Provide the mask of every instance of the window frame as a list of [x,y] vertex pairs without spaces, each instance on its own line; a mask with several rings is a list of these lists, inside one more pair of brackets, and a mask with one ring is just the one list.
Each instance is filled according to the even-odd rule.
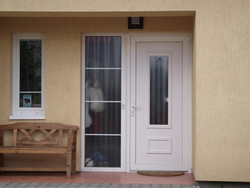
[[[12,111],[12,115],[9,116],[9,119],[45,119],[45,34],[39,33],[15,33],[13,36],[13,88]],[[24,108],[19,106],[20,102],[20,49],[20,40],[23,40],[21,39],[28,40],[37,40],[37,39],[42,41],[42,46],[41,51],[42,49],[41,72],[41,107],[33,108],[35,107],[26,107]]]

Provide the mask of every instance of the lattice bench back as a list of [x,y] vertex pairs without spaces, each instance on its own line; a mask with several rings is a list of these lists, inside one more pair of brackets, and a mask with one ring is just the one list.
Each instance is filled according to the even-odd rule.
[[[55,123],[14,123],[16,124],[5,125],[1,125],[0,128],[1,132],[3,132],[3,130],[13,130],[13,146],[24,145],[52,145],[63,146],[63,132],[66,131],[70,131],[70,132],[78,130],[78,126],[63,125],[65,124]],[[37,140],[34,139],[34,133],[36,133],[38,132],[42,133],[43,137],[41,139]],[[59,138],[56,139],[55,136]]]

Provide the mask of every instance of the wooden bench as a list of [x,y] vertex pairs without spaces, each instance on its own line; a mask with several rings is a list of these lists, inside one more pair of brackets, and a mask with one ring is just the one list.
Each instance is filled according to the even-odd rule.
[[[70,179],[72,174],[76,174],[76,153],[77,131],[79,130],[78,126],[68,125],[57,123],[23,123],[18,123],[12,124],[0,125],[0,171],[67,171],[67,178]],[[67,159],[65,167],[56,168],[52,168],[24,167],[4,167],[4,154],[65,154],[67,157]],[[5,146],[3,137],[6,130],[13,131],[12,142],[12,146]],[[67,146],[63,146],[63,135],[66,131],[67,135]],[[40,132],[41,134],[39,140],[32,135],[36,132]]]

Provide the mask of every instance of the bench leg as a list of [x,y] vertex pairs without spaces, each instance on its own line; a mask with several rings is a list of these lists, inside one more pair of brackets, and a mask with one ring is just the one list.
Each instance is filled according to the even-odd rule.
[[[4,154],[0,154],[0,167],[3,167],[4,165]],[[0,171],[0,173],[3,173],[3,171]]]
[[[4,144],[3,134],[3,130],[0,130],[0,146],[3,146]],[[2,152],[0,155],[0,167],[3,167],[4,165],[4,155]],[[0,171],[2,174],[3,172],[4,171]]]
[[71,177],[72,163],[72,152],[68,152],[67,155],[67,179],[70,179]]
[[76,174],[76,150],[74,150],[73,153],[72,157],[72,161],[73,169],[72,174]]
[[73,136],[73,145],[75,148],[74,150],[73,148],[72,161],[73,169],[72,170],[72,174],[76,174],[76,157],[77,143],[77,132],[75,132]]

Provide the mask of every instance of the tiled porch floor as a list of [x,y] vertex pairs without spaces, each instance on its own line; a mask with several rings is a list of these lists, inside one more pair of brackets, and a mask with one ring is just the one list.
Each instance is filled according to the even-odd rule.
[[134,184],[173,184],[190,185],[194,185],[193,175],[188,173],[181,176],[161,177],[145,176],[139,175],[135,172],[81,172],[73,175],[71,179],[66,179],[66,173],[6,173],[0,174],[0,182],[21,182],[34,183],[38,182],[43,183],[111,183]]

